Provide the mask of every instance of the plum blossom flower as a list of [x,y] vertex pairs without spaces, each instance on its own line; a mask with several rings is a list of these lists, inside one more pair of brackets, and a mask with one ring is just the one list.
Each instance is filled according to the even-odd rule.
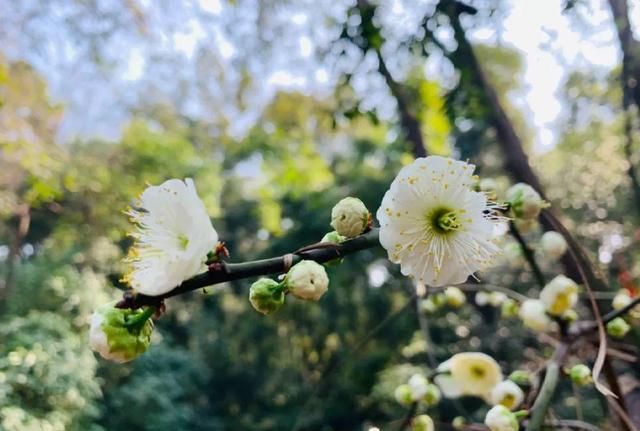
[[417,159],[409,165],[402,168],[386,193],[376,215],[380,225],[380,242],[387,251],[390,261],[399,263],[403,274],[412,277],[418,282],[437,287],[464,282],[470,275],[488,266],[499,252],[499,247],[495,244],[494,227],[502,218],[497,214],[498,205],[488,202],[485,194],[472,190],[474,165],[438,156]]
[[131,271],[125,275],[124,280],[134,289],[143,294],[155,296],[165,294],[202,270],[208,253],[213,250],[218,242],[218,234],[212,225],[203,202],[199,198],[192,179],[181,180],[171,179],[158,186],[149,186],[141,195],[137,208],[128,212],[133,222],[138,225],[138,231],[132,235],[135,239],[135,243],[130,252],[128,259],[131,265]]

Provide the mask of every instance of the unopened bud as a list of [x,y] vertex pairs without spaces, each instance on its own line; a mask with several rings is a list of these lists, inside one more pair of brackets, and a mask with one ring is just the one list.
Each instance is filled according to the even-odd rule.
[[284,304],[285,298],[283,285],[274,280],[267,278],[261,278],[252,284],[249,293],[249,299],[254,309],[263,314],[268,315],[278,310]]
[[369,224],[370,213],[364,204],[360,199],[352,197],[347,197],[338,202],[333,208],[331,214],[331,225],[339,234],[348,238],[356,237],[364,232]]

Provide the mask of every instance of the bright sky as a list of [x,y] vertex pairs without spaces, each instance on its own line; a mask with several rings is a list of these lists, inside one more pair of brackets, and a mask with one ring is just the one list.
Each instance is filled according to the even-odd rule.
[[[591,12],[587,17],[584,7],[580,24],[574,14],[562,14],[562,0],[504,0],[509,6],[499,35],[494,26],[477,27],[470,34],[473,41],[508,44],[522,52],[525,63],[523,92],[511,95],[513,102],[526,112],[536,136],[536,149],[543,151],[555,143],[558,122],[562,120],[562,107],[557,96],[567,72],[581,67],[598,70],[604,76],[619,60],[618,44],[606,0],[588,0]],[[266,60],[270,65],[258,65],[251,102],[254,107],[262,106],[277,89],[296,89],[310,92],[327,90],[334,80],[329,69],[316,58],[316,48],[327,45],[328,32],[309,24],[322,20],[310,20],[307,14],[316,7],[329,15],[331,9],[344,10],[351,0],[301,0],[288,6],[286,20],[287,36],[282,36],[277,49]],[[149,46],[124,44],[118,48],[118,54],[126,59],[119,78],[110,78],[111,89],[89,79],[85,83],[77,79],[70,80],[55,67],[39,67],[50,80],[53,95],[68,104],[65,135],[95,133],[113,138],[127,116],[114,114],[114,106],[126,96],[127,103],[135,103],[135,97],[128,94],[127,87],[146,77],[171,83],[162,75],[163,69],[149,65],[147,57],[153,54]],[[224,28],[216,23],[235,16],[223,0],[196,0],[200,12],[206,18],[207,32],[198,19],[176,16],[177,28],[169,38],[160,39],[159,49],[173,49],[184,56],[185,66],[179,71],[184,79],[191,79],[194,67],[191,63],[199,43],[211,44],[225,70],[225,79],[239,72],[233,62],[244,46],[234,46],[234,40],[249,44],[252,29],[247,30],[246,23]],[[415,19],[413,8],[433,4],[434,0],[386,0],[382,2],[386,19],[401,32],[411,30],[412,26],[403,24]],[[256,113],[225,112],[238,134],[256,119]],[[629,4],[636,4],[631,16],[636,29],[640,28],[640,4],[632,0]],[[370,76],[363,76],[353,85],[360,85],[367,95]],[[153,1],[139,0],[146,9],[153,12]],[[211,84],[232,88],[228,83],[218,82],[212,75]],[[370,103],[378,103],[389,110],[393,107],[378,98]],[[222,89],[221,104],[229,98]],[[91,99],[90,110],[87,106],[87,98]],[[166,77],[172,78],[170,69]]]

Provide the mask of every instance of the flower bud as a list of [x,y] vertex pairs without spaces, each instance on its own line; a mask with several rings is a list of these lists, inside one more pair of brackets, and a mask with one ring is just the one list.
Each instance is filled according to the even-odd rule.
[[522,303],[519,311],[519,315],[522,320],[524,325],[536,331],[541,331],[541,332],[549,330],[552,324],[552,320],[547,316],[544,303],[540,300],[528,299]]
[[501,316],[504,318],[516,317],[518,315],[519,309],[517,302],[511,298],[507,298],[501,305]]
[[487,412],[484,423],[492,431],[519,431],[519,424],[515,414],[510,411],[509,409],[502,405],[496,405]]
[[514,222],[516,227],[521,234],[527,234],[532,231],[534,230],[534,229],[538,224],[538,222],[536,218],[532,219],[515,219]]
[[508,379],[519,385],[524,386],[529,386],[532,382],[530,373],[524,370],[515,370],[509,375]]
[[436,405],[440,401],[441,397],[441,393],[439,389],[436,385],[432,384],[427,384],[426,392],[423,397],[422,400],[427,406],[431,406]]
[[462,306],[466,301],[466,297],[463,291],[457,287],[452,286],[445,288],[444,292],[444,296],[448,305],[454,308],[458,308]]
[[611,321],[606,325],[607,333],[613,337],[618,338],[622,338],[628,333],[631,328],[629,324],[621,317],[617,317]]
[[491,306],[496,307],[500,306],[507,298],[506,294],[505,294],[501,292],[491,292],[489,295],[488,301]]
[[573,309],[569,309],[564,312],[561,316],[562,320],[566,321],[567,322],[572,323],[577,321],[579,317],[577,312]]
[[489,299],[490,297],[488,293],[483,291],[480,291],[476,293],[475,298],[475,303],[479,306],[487,306],[489,303]]
[[370,213],[366,207],[360,199],[352,197],[347,197],[338,202],[333,208],[331,214],[331,225],[339,234],[348,238],[356,237],[364,232],[369,223]]
[[576,304],[578,297],[578,285],[571,279],[563,275],[558,275],[544,287],[540,294],[540,300],[544,303],[547,312],[557,316],[572,308]]
[[457,416],[453,419],[452,423],[452,427],[456,430],[460,430],[464,429],[467,423],[465,418],[461,416]]
[[612,307],[617,310],[623,308],[632,302],[632,298],[631,297],[627,292],[626,290],[620,290],[614,297],[613,301],[612,302]]
[[344,242],[347,238],[339,234],[335,231],[331,231],[331,232],[326,233],[321,240],[321,242],[327,242],[337,244]]
[[414,402],[413,397],[413,392],[411,388],[408,384],[402,384],[395,389],[394,394],[396,401],[402,405],[407,406],[411,405]]
[[433,300],[433,298],[429,297],[420,301],[419,306],[421,312],[426,314],[430,314],[433,313],[439,309],[439,308]]
[[545,256],[548,256],[552,259],[557,259],[561,257],[567,250],[568,246],[565,239],[560,233],[553,231],[549,231],[542,234],[540,245],[541,245],[541,249]]
[[492,200],[496,200],[497,194],[496,192],[498,187],[498,184],[496,180],[492,178],[484,178],[479,181],[478,187],[480,191],[484,192],[488,198]]
[[492,388],[490,395],[490,400],[492,405],[502,405],[511,410],[513,410],[519,406],[524,399],[524,394],[521,388],[516,383],[511,380],[504,380]]
[[302,260],[291,268],[284,279],[284,283],[287,289],[295,296],[302,299],[318,301],[328,289],[329,279],[324,267],[316,262],[311,260]]
[[421,374],[415,374],[411,376],[408,382],[409,387],[411,388],[412,394],[412,400],[417,401],[424,397],[428,390],[428,382],[426,378]]
[[251,304],[255,310],[263,314],[268,315],[278,310],[284,303],[285,299],[284,288],[282,284],[274,280],[267,278],[260,278],[250,286],[249,299]]
[[437,294],[431,295],[430,297],[437,308],[441,308],[442,307],[447,303],[447,299],[444,294],[439,293]]
[[146,351],[150,344],[151,333],[153,329],[153,322],[149,319],[155,309],[150,308],[143,310],[121,309],[115,307],[116,302],[111,302],[100,307],[92,314],[89,339],[91,349],[97,352],[105,359],[120,363],[127,362],[134,359]]
[[589,367],[583,364],[577,364],[572,367],[570,371],[570,378],[576,385],[581,386],[589,385],[592,381],[591,371]]
[[506,195],[507,200],[510,204],[513,212],[516,217],[526,220],[533,220],[537,218],[541,210],[542,209],[548,206],[535,189],[529,185],[524,183],[517,183],[508,189]]
[[434,431],[435,429],[434,423],[430,416],[424,414],[413,418],[411,422],[411,431]]

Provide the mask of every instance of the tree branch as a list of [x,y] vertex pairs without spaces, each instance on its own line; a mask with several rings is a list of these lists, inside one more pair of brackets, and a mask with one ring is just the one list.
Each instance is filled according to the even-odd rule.
[[535,278],[538,284],[541,288],[544,288],[546,284],[545,278],[535,258],[535,255],[533,251],[528,245],[513,221],[509,221],[510,234],[514,237],[521,247],[525,258],[529,264],[531,268]]
[[317,243],[302,248],[283,256],[260,260],[238,263],[228,263],[224,262],[211,265],[208,271],[197,275],[185,281],[181,285],[166,293],[158,296],[151,296],[139,294],[132,290],[125,292],[123,296],[123,300],[118,303],[118,307],[135,309],[145,305],[158,305],[165,299],[216,284],[241,279],[264,275],[285,273],[288,267],[302,260],[313,260],[319,263],[323,263],[379,245],[379,230],[375,228],[362,235],[340,244],[326,243]]
[[526,427],[526,431],[539,431],[544,424],[546,414],[559,380],[561,366],[568,351],[568,345],[562,342],[555,351],[553,356],[547,364],[545,377],[537,397],[531,409],[531,417]]

